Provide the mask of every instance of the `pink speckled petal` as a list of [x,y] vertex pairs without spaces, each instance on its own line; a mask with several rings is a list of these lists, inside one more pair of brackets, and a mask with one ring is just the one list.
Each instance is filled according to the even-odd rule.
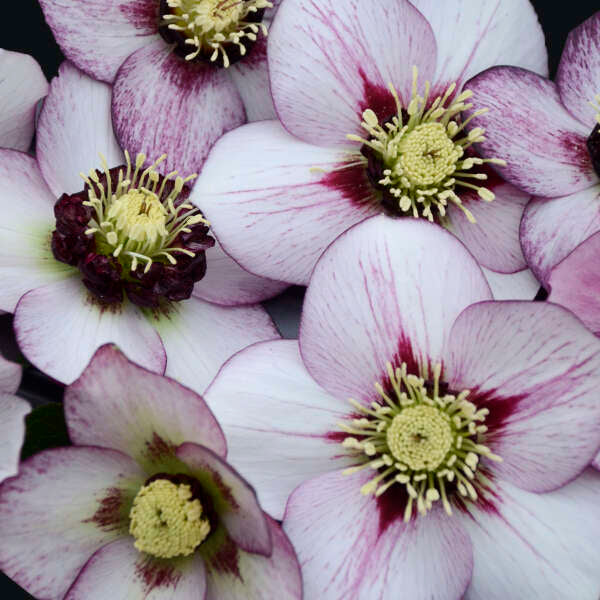
[[561,102],[557,88],[554,83],[532,72],[513,67],[495,67],[475,77],[467,85],[474,93],[478,108],[489,108],[489,112],[473,120],[471,125],[486,128],[485,141],[478,145],[479,151],[486,156],[503,159],[509,164],[500,170],[503,177],[526,192],[537,196],[556,197],[582,190],[599,181],[593,168],[586,144],[591,128],[586,127],[572,117]]
[[176,446],[186,441],[193,441],[208,447],[221,456],[226,455],[226,442],[218,423],[201,397],[173,380],[151,372],[130,361],[115,346],[107,345],[99,349],[79,379],[67,388],[64,400],[66,417],[72,442],[78,445],[100,446],[122,451],[148,467],[150,472],[165,454],[172,454]]
[[112,112],[115,131],[122,147],[132,154],[144,153],[153,161],[166,152],[167,158],[158,169],[164,174],[176,170],[184,176],[199,172],[211,147],[221,135],[245,122],[245,110],[237,89],[224,69],[217,69],[203,63],[189,63],[175,55],[162,41],[158,40],[132,54],[119,70],[113,89]]
[[489,284],[495,300],[533,300],[540,290],[541,284],[535,277],[530,269],[525,269],[515,273],[505,274],[481,268]]
[[317,263],[306,294],[300,332],[300,348],[307,370],[324,389],[342,400],[350,398],[370,403],[377,395],[373,386],[387,375],[386,364],[406,362],[413,371],[428,360],[440,361],[445,342],[456,317],[468,304],[492,298],[489,287],[475,259],[455,237],[437,225],[411,219],[390,219],[384,216],[377,216],[357,225],[338,238]]
[[156,0],[82,0],[39,0],[46,20],[63,52],[68,59],[95,78],[108,82],[112,82],[120,65],[132,52],[158,38],[158,5]]
[[444,378],[454,391],[471,390],[470,400],[480,407],[490,409],[485,424],[489,429],[485,442],[504,461],[493,465],[493,471],[512,483],[532,492],[547,492],[563,485],[578,475],[594,458],[600,447],[600,404],[597,397],[600,384],[600,341],[566,310],[552,303],[514,302],[483,302],[468,308],[458,317],[449,337],[444,357]]
[[420,517],[406,525],[403,520],[402,509],[394,510],[385,494],[378,500],[361,494],[360,487],[372,476],[363,472],[347,477],[338,470],[303,483],[291,496],[286,511],[283,526],[296,550],[303,572],[305,598],[324,600],[340,600],[353,598],[374,598],[389,599],[405,597],[415,600],[454,600],[461,598],[470,580],[473,563],[471,544],[468,536],[458,520],[449,517],[440,509],[433,510],[425,518]]
[[364,134],[360,126],[363,111],[370,108],[384,120],[396,112],[395,103],[388,87],[393,82],[404,102],[410,101],[413,65],[417,65],[423,82],[431,77],[435,68],[436,44],[431,27],[419,12],[407,1],[369,0],[286,0],[279,9],[269,37],[268,54],[272,93],[278,115],[287,130],[304,141],[323,146],[348,147],[347,134]]
[[245,269],[262,276],[291,283],[306,284],[316,261],[326,247],[347,228],[379,211],[373,204],[373,191],[362,165],[343,167],[354,158],[341,151],[323,148],[305,143],[291,136],[276,120],[245,125],[226,135],[215,145],[193,190],[191,198],[205,213],[225,250]]
[[147,477],[132,459],[121,453],[108,449],[81,447],[72,447],[45,451],[22,463],[18,477],[5,481],[0,488],[0,526],[2,533],[0,544],[0,569],[37,598],[62,599],[79,572],[93,553],[106,544],[122,536],[127,536],[128,522],[126,509]]
[[25,401],[11,394],[0,392],[0,482],[9,477],[12,477],[18,473],[21,450],[25,435],[25,425],[24,418],[31,410],[30,405]]

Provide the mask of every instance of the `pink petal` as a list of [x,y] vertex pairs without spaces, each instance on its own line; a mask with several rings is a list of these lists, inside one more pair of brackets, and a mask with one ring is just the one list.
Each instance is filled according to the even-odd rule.
[[486,302],[469,307],[458,317],[449,337],[444,366],[445,377],[451,389],[458,391],[468,389],[472,391],[469,399],[481,408],[487,407],[490,412],[485,422],[489,429],[485,442],[504,462],[494,465],[494,471],[512,483],[532,492],[543,492],[555,489],[573,479],[591,462],[600,447],[600,405],[597,392],[600,385],[600,341],[566,310],[549,303],[515,302]]
[[0,149],[0,204],[3,216],[0,229],[0,308],[13,313],[20,297],[29,290],[70,276],[74,273],[74,269],[55,260],[50,249],[50,234],[55,226],[53,211],[54,198],[45,183],[34,159],[21,152]]
[[280,6],[269,36],[269,65],[273,97],[278,115],[287,130],[304,141],[323,146],[348,146],[346,135],[362,133],[361,124],[363,111],[370,107],[384,120],[395,112],[395,104],[388,86],[392,82],[405,102],[410,100],[413,66],[417,65],[423,82],[434,73],[436,57],[436,43],[430,26],[420,13],[407,1],[370,0],[367,4],[362,0],[288,0]]
[[49,94],[40,115],[37,133],[36,155],[44,178],[56,198],[65,193],[75,193],[81,191],[85,185],[79,173],[88,173],[92,169],[101,168],[100,154],[105,156],[110,168],[126,163],[124,157],[113,132],[110,109],[111,87],[92,79],[66,61],[60,66],[59,77],[52,80]]
[[76,276],[66,280],[41,287],[31,291],[21,298],[15,312],[14,328],[21,352],[37,367],[52,378],[68,384],[74,381],[81,373],[99,347],[107,343],[115,343],[135,362],[153,371],[160,373],[164,372],[166,356],[159,336],[140,310],[128,303],[111,309],[104,308],[95,301]]
[[452,324],[460,312],[471,303],[491,298],[490,290],[480,269],[474,259],[456,238],[436,225],[410,219],[391,219],[381,216],[367,220],[340,236],[319,261],[315,269],[306,295],[300,333],[300,347],[304,361],[311,375],[330,393],[344,401],[350,397],[370,403],[376,394],[374,384],[387,376],[386,363],[407,362],[410,370],[415,371],[428,360],[438,361]]
[[225,439],[218,423],[201,397],[171,379],[152,373],[130,361],[115,346],[107,345],[98,350],[80,378],[67,388],[64,400],[70,438],[74,444],[107,447],[122,451],[148,467],[149,471],[174,452],[175,447],[186,441],[193,441],[208,447],[220,456],[225,456],[227,451]]
[[24,419],[26,415],[30,413],[31,409],[30,405],[25,401],[17,397],[7,393],[0,393],[0,482],[7,478],[18,474],[20,454],[25,435],[25,426]]
[[266,516],[267,521],[273,542],[273,551],[270,557],[238,551],[236,568],[233,572],[225,568],[212,567],[207,570],[207,581],[208,587],[206,600],[266,600],[270,599],[285,600],[300,600],[302,596],[302,582],[300,568],[293,548],[288,538],[276,522]]
[[544,286],[548,285],[551,269],[561,261],[583,241],[600,230],[600,184],[571,195],[550,200],[541,198],[533,199],[526,207],[521,225],[521,242],[525,257],[534,274]]
[[534,9],[529,0],[500,0],[474,3],[469,0],[456,0],[441,2],[434,0],[411,0],[412,4],[423,14],[432,27],[437,44],[438,52],[435,86],[441,93],[449,83],[456,82],[459,86],[481,71],[498,64],[519,66],[546,76],[548,72],[548,61],[544,35]]
[[540,290],[541,284],[535,277],[530,269],[525,269],[516,273],[507,274],[499,273],[483,268],[482,270],[492,291],[494,299],[499,300],[533,300]]
[[96,448],[72,447],[44,451],[22,464],[18,477],[5,481],[0,488],[0,527],[2,534],[0,545],[0,569],[34,596],[41,598],[61,599],[91,555],[107,543],[127,534],[127,521],[123,512],[144,482],[145,475],[129,457],[112,450]]
[[193,474],[200,473],[201,480],[210,479],[210,486],[204,486],[204,492],[212,496],[214,505],[219,521],[237,546],[248,552],[270,556],[273,549],[270,530],[266,518],[259,505],[254,491],[243,478],[225,462],[210,450],[193,443],[184,443],[176,451],[177,457],[186,464]]
[[183,560],[160,561],[139,552],[134,546],[133,539],[128,536],[114,541],[95,552],[81,570],[77,578],[66,595],[65,600],[106,600],[108,589],[112,600],[144,600],[148,598],[155,600],[171,600],[175,597],[179,600],[204,600],[206,592],[206,575],[202,560],[198,556]]
[[288,284],[256,276],[243,269],[240,265],[227,255],[217,241],[214,247],[206,251],[207,267],[206,276],[194,287],[194,296],[201,299],[221,305],[230,306],[257,303],[277,295],[287,288]]
[[596,124],[595,115],[598,111],[589,104],[600,91],[600,13],[596,13],[579,26],[570,32],[565,46],[557,73],[556,80],[562,102],[573,117],[589,128],[589,134]]
[[191,299],[172,305],[168,314],[153,317],[152,323],[160,335],[168,357],[167,366],[165,374],[199,393],[203,393],[226,360],[243,348],[258,341],[276,339],[280,337],[272,321],[264,309],[259,305],[232,307],[218,306],[193,297]]
[[38,63],[28,55],[0,49],[0,146],[25,151],[30,147],[34,131],[35,114],[38,101],[48,93],[48,83]]
[[344,167],[352,157],[341,151],[322,148],[305,143],[288,134],[278,122],[269,121],[246,125],[224,136],[214,147],[192,192],[192,201],[204,211],[225,250],[245,269],[262,276],[292,283],[306,284],[316,261],[325,248],[347,228],[379,211],[373,204],[373,190],[361,165]]
[[338,600],[354,598],[409,598],[413,600],[454,600],[461,597],[469,582],[473,565],[470,541],[459,521],[449,517],[441,510],[433,510],[424,518],[417,518],[406,525],[401,517],[390,523],[382,524],[380,507],[385,495],[379,501],[361,494],[360,487],[370,477],[370,473],[346,476],[337,471],[311,480],[300,486],[290,497],[284,520],[284,528],[295,548],[303,571],[305,597],[323,600]]
[[92,76],[103,81],[112,82],[121,63],[134,51],[152,41],[158,34],[157,5],[155,0],[86,0],[85,5],[79,0],[39,0],[46,20],[66,57]]
[[221,135],[245,122],[245,110],[237,89],[224,69],[217,69],[203,63],[189,63],[172,53],[161,39],[134,52],[124,63],[117,74],[113,91],[112,112],[115,131],[122,147],[132,154],[143,152],[153,161],[166,152],[167,160],[161,164],[160,169],[164,174],[176,170],[184,176],[199,172],[211,147]]
[[11,394],[16,392],[20,385],[22,372],[22,367],[18,364],[9,361],[5,359],[0,354],[0,393],[7,393]]
[[558,91],[554,83],[534,73],[514,67],[497,67],[484,72],[470,81],[467,85],[474,93],[474,100],[479,108],[489,108],[489,113],[473,119],[472,124],[486,129],[486,140],[478,146],[484,155],[504,159],[509,164],[501,170],[505,179],[532,195],[555,197],[583,190],[597,182],[598,178],[593,168],[586,144],[591,129],[583,126],[572,117],[561,102]]
[[598,336],[600,335],[600,274],[597,269],[597,263],[600,256],[600,231],[589,238],[552,269],[548,283],[551,292],[548,300],[561,305],[568,309],[581,319],[586,326]]
[[496,511],[474,510],[455,517],[468,532],[473,548],[474,565],[471,583],[463,600],[505,600],[509,598],[535,600],[596,598],[600,587],[600,577],[598,569],[597,541],[600,534],[600,514],[596,507],[600,490],[600,475],[589,469],[572,483],[556,491],[546,494],[531,494],[501,480],[494,482],[494,489],[499,499]]
[[256,344],[238,353],[227,362],[205,394],[206,400],[226,433],[228,445],[228,461],[245,476],[256,489],[261,504],[265,510],[278,519],[282,518],[287,497],[300,483],[328,471],[350,465],[335,435],[340,430],[337,425],[352,409],[350,405],[331,396],[315,383],[304,367],[296,340],[280,340]]
[[524,209],[529,200],[530,196],[490,173],[490,180],[484,184],[497,196],[491,203],[481,201],[476,192],[461,193],[461,198],[476,220],[475,225],[467,219],[463,211],[453,204],[449,206],[448,212],[451,222],[450,230],[467,246],[481,265],[498,272],[513,273],[524,269],[526,265],[519,241],[519,228]]

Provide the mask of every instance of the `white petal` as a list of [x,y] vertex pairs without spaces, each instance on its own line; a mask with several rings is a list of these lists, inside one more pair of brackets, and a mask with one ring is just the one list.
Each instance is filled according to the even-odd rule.
[[22,366],[4,359],[0,354],[0,393],[9,393],[11,394],[17,391],[21,380],[22,370]]
[[482,270],[491,288],[495,300],[533,300],[540,290],[541,284],[535,277],[529,268],[515,273],[507,274],[497,272],[482,268]]
[[30,404],[21,399],[8,393],[0,393],[0,482],[9,477],[15,476],[18,472],[20,455],[25,433],[25,427],[24,418],[31,410]]

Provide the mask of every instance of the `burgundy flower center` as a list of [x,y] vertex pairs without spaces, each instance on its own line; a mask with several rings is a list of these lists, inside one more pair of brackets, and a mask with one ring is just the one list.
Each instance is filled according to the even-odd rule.
[[186,202],[190,191],[185,184],[195,177],[182,178],[173,173],[164,178],[156,169],[164,156],[149,167],[143,168],[146,158],[143,154],[138,155],[133,166],[126,151],[127,164],[110,169],[103,160],[104,171],[91,171],[81,192],[71,195],[63,194],[55,206],[56,228],[52,237],[52,249],[56,260],[78,267],[88,290],[103,304],[114,304],[122,302],[125,294],[134,303],[142,307],[159,308],[164,302],[184,300],[190,297],[195,283],[204,277],[206,270],[205,250],[214,245],[214,239],[208,235],[208,224],[197,208]]
[[257,41],[259,35],[267,36],[267,26],[262,22],[265,9],[274,7],[270,0],[160,0],[160,23],[159,32],[165,41],[176,45],[176,53],[188,61],[202,60],[226,68],[240,60],[247,55]]

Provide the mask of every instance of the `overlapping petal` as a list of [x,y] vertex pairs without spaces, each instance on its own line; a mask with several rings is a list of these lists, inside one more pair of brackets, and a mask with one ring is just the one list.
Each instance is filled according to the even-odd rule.
[[483,268],[482,270],[491,289],[494,299],[499,300],[533,300],[537,295],[540,290],[541,284],[535,277],[530,269],[525,269],[515,273],[507,274],[499,273]]
[[27,402],[11,394],[0,392],[0,482],[9,477],[15,476],[18,472],[20,454],[25,434],[25,429],[24,418],[30,412],[31,408]]
[[21,380],[22,368],[19,364],[6,360],[0,354],[0,393],[7,393],[11,394],[17,391]]

